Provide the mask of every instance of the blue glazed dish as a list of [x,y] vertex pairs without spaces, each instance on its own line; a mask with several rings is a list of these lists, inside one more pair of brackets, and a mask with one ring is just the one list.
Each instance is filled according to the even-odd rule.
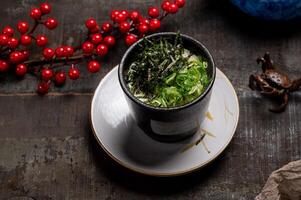
[[284,21],[296,19],[301,17],[301,0],[231,0],[232,3],[246,14],[262,19],[267,20],[280,21]]

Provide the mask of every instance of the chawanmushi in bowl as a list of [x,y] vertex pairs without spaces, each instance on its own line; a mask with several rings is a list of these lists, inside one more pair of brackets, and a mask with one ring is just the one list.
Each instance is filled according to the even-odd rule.
[[187,138],[197,132],[208,108],[212,88],[215,78],[216,71],[213,59],[211,55],[205,46],[197,40],[185,35],[177,33],[165,32],[167,33],[159,33],[143,38],[129,48],[123,57],[118,70],[119,80],[124,93],[131,110],[132,115],[141,129],[150,136],[160,141],[167,142],[176,142]]

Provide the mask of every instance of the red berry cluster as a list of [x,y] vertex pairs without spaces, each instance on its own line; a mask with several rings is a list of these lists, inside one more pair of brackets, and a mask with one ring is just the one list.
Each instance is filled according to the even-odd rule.
[[[10,26],[5,26],[0,35],[0,73],[10,70],[14,70],[17,76],[23,77],[27,72],[37,76],[40,81],[37,87],[38,94],[46,94],[49,90],[52,81],[57,85],[62,85],[66,82],[67,76],[72,80],[77,80],[80,76],[80,72],[76,64],[85,60],[87,61],[87,70],[92,73],[98,72],[102,65],[95,59],[105,57],[116,43],[117,37],[123,36],[126,44],[130,46],[140,38],[149,33],[157,31],[161,25],[161,21],[169,14],[174,14],[185,5],[185,0],[175,0],[172,2],[168,0],[164,0],[161,6],[162,10],[157,7],[149,7],[148,12],[148,16],[144,17],[139,11],[135,10],[130,11],[126,10],[113,10],[110,15],[111,21],[105,22],[99,25],[93,17],[86,20],[85,24],[88,30],[88,39],[78,46],[72,46],[64,45],[54,48],[46,47],[49,41],[47,36],[42,34],[34,34],[37,27],[41,24],[51,31],[58,26],[58,22],[54,17],[44,17],[50,13],[52,8],[49,3],[43,3],[37,8],[32,8],[29,15],[35,21],[31,27],[27,21],[22,21],[18,22],[16,29],[19,33],[17,38],[14,28]],[[38,47],[42,47],[41,59],[37,60],[29,60],[30,54],[28,47],[35,43]]]

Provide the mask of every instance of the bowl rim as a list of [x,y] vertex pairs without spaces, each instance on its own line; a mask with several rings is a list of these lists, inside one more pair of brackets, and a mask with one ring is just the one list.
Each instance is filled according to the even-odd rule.
[[209,60],[207,61],[212,63],[212,78],[209,84],[206,88],[201,95],[192,101],[183,105],[179,106],[163,108],[161,107],[154,107],[143,102],[136,98],[129,90],[125,81],[123,72],[126,66],[125,67],[125,62],[128,57],[133,51],[133,49],[137,46],[142,42],[144,38],[149,39],[154,37],[163,36],[163,37],[170,36],[175,36],[179,34],[179,33],[173,32],[160,32],[158,33],[152,34],[143,38],[142,38],[135,43],[130,47],[127,50],[123,56],[120,63],[118,67],[118,77],[121,87],[124,92],[132,101],[148,110],[155,111],[169,112],[170,111],[177,111],[185,109],[190,107],[196,104],[206,97],[208,95],[212,88],[216,78],[216,68],[214,60],[211,54],[207,48],[200,42],[192,37],[184,34],[180,34],[181,37],[191,41],[193,43],[198,46],[202,48],[202,53],[206,54]]

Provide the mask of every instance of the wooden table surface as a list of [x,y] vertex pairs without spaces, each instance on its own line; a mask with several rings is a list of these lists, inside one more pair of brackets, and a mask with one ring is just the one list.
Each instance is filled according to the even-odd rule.
[[[253,199],[260,191],[270,173],[290,161],[301,159],[301,92],[296,93],[290,97],[290,103],[285,113],[273,114],[266,109],[272,103],[247,87],[248,77],[252,72],[260,71],[260,66],[256,65],[255,59],[269,50],[276,63],[285,71],[296,77],[301,75],[301,34],[300,23],[274,24],[266,24],[246,17],[231,6],[229,2],[218,0],[189,0],[186,7],[178,14],[167,18],[163,23],[163,31],[180,31],[196,38],[204,43],[212,53],[218,67],[227,75],[234,85],[240,101],[240,121],[234,138],[224,153],[213,163],[207,167],[192,174],[174,178],[154,178],[135,174],[119,166],[102,152],[92,134],[89,122],[90,105],[93,92],[99,82],[120,60],[126,48],[121,41],[104,62],[101,72],[95,75],[88,74],[84,69],[80,80],[67,83],[63,88],[53,88],[49,95],[42,97],[35,95],[36,79],[29,75],[23,80],[17,80],[13,75],[0,77],[0,199],[52,199],[56,200],[67,199],[132,199],[221,199]],[[60,44],[74,44],[84,37],[84,20],[90,16],[96,17],[99,22],[108,19],[108,13],[112,8],[145,10],[150,5],[160,5],[160,0],[112,0],[108,1],[86,0],[80,1],[58,0],[53,2],[53,15],[59,19],[60,27],[48,34],[54,47]],[[28,1],[2,1],[0,8],[1,27],[7,24],[16,25],[17,21],[24,18],[29,21],[28,12],[31,7],[40,3],[36,0]],[[48,33],[43,27],[39,32]]]

